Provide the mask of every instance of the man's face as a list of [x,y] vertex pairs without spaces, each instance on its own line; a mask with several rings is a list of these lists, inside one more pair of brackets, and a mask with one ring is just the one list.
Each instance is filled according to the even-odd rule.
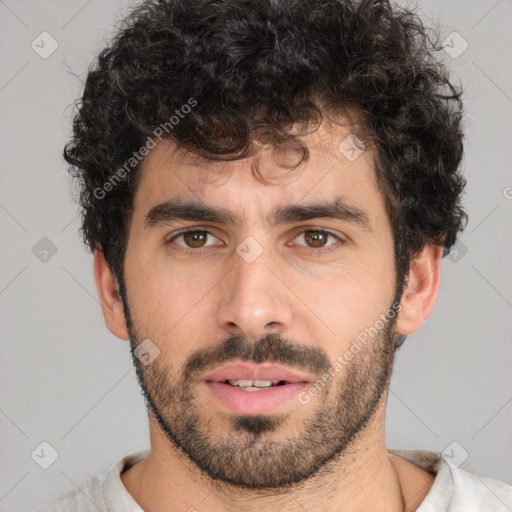
[[[350,133],[346,127],[324,128],[302,139],[311,152],[308,162],[292,172],[277,166],[271,150],[262,150],[254,158],[231,162],[200,163],[185,152],[175,152],[172,142],[160,142],[147,157],[135,198],[124,269],[124,309],[134,349],[146,338],[161,352],[148,366],[134,357],[140,382],[159,426],[172,444],[210,477],[247,488],[269,488],[302,481],[344,452],[382,408],[394,357],[394,319],[383,324],[382,319],[396,300],[392,228],[373,172],[373,153],[369,148],[352,162],[337,148]],[[344,215],[330,217],[295,207],[334,204],[338,200],[348,206]],[[191,208],[175,208],[178,201],[227,212],[232,218],[190,216]],[[269,185],[257,181],[250,171],[255,162]],[[173,208],[161,205],[172,200]]]

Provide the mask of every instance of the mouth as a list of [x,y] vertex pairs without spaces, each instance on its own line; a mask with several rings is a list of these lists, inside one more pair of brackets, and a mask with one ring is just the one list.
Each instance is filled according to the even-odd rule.
[[282,366],[266,364],[230,363],[206,375],[202,380],[215,404],[230,413],[247,415],[268,414],[273,412],[283,406],[312,382],[310,376]]

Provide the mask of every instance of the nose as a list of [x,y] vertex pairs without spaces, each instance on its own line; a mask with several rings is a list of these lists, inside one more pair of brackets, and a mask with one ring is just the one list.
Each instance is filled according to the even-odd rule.
[[231,335],[243,336],[252,339],[256,339],[269,334],[281,334],[289,328],[292,322],[291,293],[282,279],[278,278],[279,271],[265,250],[255,261],[249,262],[235,252],[232,257],[233,261],[232,270],[225,277],[220,288],[221,300],[217,311],[219,326]]

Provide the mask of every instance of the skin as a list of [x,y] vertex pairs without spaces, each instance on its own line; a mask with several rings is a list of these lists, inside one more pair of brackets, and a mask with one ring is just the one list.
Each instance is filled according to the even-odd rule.
[[[352,163],[337,148],[350,132],[346,126],[324,122],[318,130],[302,138],[310,150],[310,159],[291,175],[276,165],[275,152],[262,147],[254,157],[231,162],[202,163],[184,151],[177,151],[172,141],[160,141],[146,158],[135,197],[124,270],[127,298],[133,326],[130,333],[127,311],[117,292],[119,284],[100,250],[94,253],[95,279],[106,324],[111,333],[124,340],[149,338],[160,349],[158,363],[176,383],[191,353],[212,350],[232,335],[255,341],[269,333],[321,351],[331,364],[348,349],[356,336],[374,323],[391,306],[395,290],[393,235],[385,204],[374,175],[374,151],[370,146]],[[237,487],[209,477],[173,445],[150,409],[151,456],[122,473],[123,484],[144,510],[159,510],[258,511],[282,510],[339,511],[342,503],[344,511],[393,511],[415,511],[429,491],[435,477],[399,457],[388,454],[385,439],[386,388],[368,422],[339,457],[332,460],[313,476],[289,487],[262,490]],[[439,287],[442,248],[427,244],[412,262],[394,328],[397,333],[407,335],[418,331],[433,310]],[[346,221],[322,218],[271,227],[264,223],[264,214],[279,206],[308,201],[330,201],[339,196],[367,213],[371,231]],[[241,220],[237,226],[195,221],[174,221],[145,230],[144,217],[153,206],[173,198],[192,200],[227,209]],[[271,441],[280,443],[304,431],[305,422],[334,402],[333,393],[319,393],[307,406],[293,399],[279,410],[287,419],[273,431],[262,434],[262,446]],[[200,424],[213,441],[221,442],[234,433],[232,420],[197,381],[191,381]],[[200,256],[178,252],[187,247],[182,237],[171,244],[164,243],[184,228],[209,227],[213,233]],[[301,232],[306,229],[325,229],[345,240],[344,244],[331,237],[321,249],[337,248],[314,256],[305,252],[308,243]],[[262,254],[249,265],[236,252],[237,246],[250,235],[264,248]],[[363,363],[373,364],[368,354],[379,349],[387,339],[377,336],[365,353],[349,362],[356,369],[370,373]],[[332,380],[331,389],[341,389],[348,372],[340,371]],[[260,183],[250,172],[254,164],[271,184]],[[237,432],[240,443],[252,434]],[[392,360],[382,359],[387,365],[391,372]]]

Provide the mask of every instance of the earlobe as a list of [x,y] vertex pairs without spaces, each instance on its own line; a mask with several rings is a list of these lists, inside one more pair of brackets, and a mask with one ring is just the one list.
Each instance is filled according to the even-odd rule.
[[396,326],[396,332],[403,335],[408,335],[418,331],[433,311],[437,297],[440,283],[440,276],[443,247],[431,244],[427,244],[413,260],[411,263],[407,282],[404,289],[400,303],[401,307]]
[[128,340],[130,339],[129,333],[126,324],[122,300],[118,292],[118,282],[102,252],[96,249],[94,252],[94,274],[96,286],[106,326],[114,335],[121,339]]

